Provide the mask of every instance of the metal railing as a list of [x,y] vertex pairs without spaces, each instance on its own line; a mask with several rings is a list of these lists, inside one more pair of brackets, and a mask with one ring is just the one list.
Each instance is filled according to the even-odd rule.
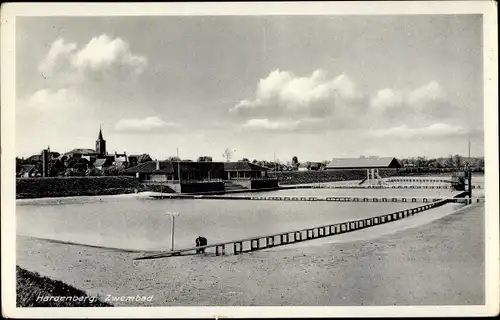
[[[343,185],[338,184],[338,185],[311,184],[307,185],[287,186],[285,187],[290,188],[295,188],[299,189],[301,188],[308,189],[306,188],[321,189],[449,189],[452,187],[449,185],[388,185],[384,184],[378,185],[359,185],[355,184]],[[478,189],[482,186],[478,185],[473,185],[472,188]]]
[[146,180],[142,181],[143,184],[148,185],[173,185],[181,183],[186,184],[201,183],[220,182],[224,182],[224,180],[222,179],[205,179],[201,180],[193,179],[182,179],[181,181],[177,180]]
[[471,198],[443,197],[398,197],[392,196],[388,197],[380,196],[340,196],[328,197],[306,196],[239,196],[219,195],[185,194],[163,194],[161,195],[150,195],[151,198],[164,199],[184,199],[227,200],[245,200],[268,201],[303,201],[312,202],[316,201],[339,202],[371,202],[375,203],[398,202],[427,203],[445,200],[458,203],[477,202],[484,202],[486,198],[481,198],[477,197]]

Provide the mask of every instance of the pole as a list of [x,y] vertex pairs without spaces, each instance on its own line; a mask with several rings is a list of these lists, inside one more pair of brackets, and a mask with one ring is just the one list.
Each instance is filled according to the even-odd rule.
[[178,173],[179,187],[181,184],[181,177],[180,164],[179,151],[177,147],[176,151],[177,149],[177,161],[178,169]]
[[276,155],[274,151],[274,167],[275,179],[277,177],[276,166]]
[[171,251],[174,251],[174,238],[175,222],[175,215],[172,215],[171,233]]
[[468,163],[470,163],[471,159],[470,160],[471,154],[470,155],[471,146],[471,142],[469,139],[468,144]]

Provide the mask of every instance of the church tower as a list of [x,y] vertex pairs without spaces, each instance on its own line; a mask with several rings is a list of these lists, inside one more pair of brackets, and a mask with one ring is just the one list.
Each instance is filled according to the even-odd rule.
[[96,141],[96,152],[98,153],[98,157],[104,157],[106,154],[106,142],[103,138],[102,131],[100,127],[98,138]]

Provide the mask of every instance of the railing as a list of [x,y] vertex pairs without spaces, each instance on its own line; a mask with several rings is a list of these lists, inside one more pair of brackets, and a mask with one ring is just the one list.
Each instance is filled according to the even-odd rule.
[[452,181],[448,179],[435,179],[417,178],[389,178],[385,180],[388,182],[444,182],[449,183]]
[[247,180],[253,181],[270,180],[277,180],[277,178],[275,177],[271,177],[267,176],[269,177],[233,177],[224,181],[236,181],[240,180],[249,181]]
[[231,252],[235,255],[295,243],[354,231],[398,220],[414,215],[420,212],[444,205],[450,201],[447,199],[437,201],[413,208],[373,217],[320,226],[268,235],[218,243],[214,244],[171,251],[153,255],[137,258],[135,260],[162,258],[174,256],[179,256],[183,253],[199,254],[196,250],[205,249],[213,249],[216,256],[225,255]]
[[[285,186],[288,188],[301,188],[308,189],[306,188],[331,189],[450,189],[450,185],[387,185],[383,184],[379,185],[360,185],[356,184],[348,185],[335,185],[313,184],[307,184],[309,185]],[[479,185],[472,185],[472,189],[479,189],[482,187]]]
[[371,202],[375,203],[396,202],[428,203],[432,202],[445,200],[458,203],[479,202],[484,202],[485,198],[468,198],[446,197],[397,197],[393,196],[389,197],[377,196],[343,196],[327,197],[305,196],[240,196],[218,195],[184,194],[164,194],[160,195],[150,195],[151,198],[172,199],[180,199],[231,200],[245,200],[268,201],[307,201],[348,202]]
[[[146,185],[172,185],[179,184],[179,181],[180,180],[144,180],[142,183]],[[196,180],[184,179],[180,181],[180,183],[184,184],[201,183],[220,182],[224,182],[224,180],[222,179],[214,179]]]

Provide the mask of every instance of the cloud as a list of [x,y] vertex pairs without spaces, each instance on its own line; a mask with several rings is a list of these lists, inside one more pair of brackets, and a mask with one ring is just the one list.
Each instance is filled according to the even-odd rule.
[[436,81],[432,81],[420,87],[414,89],[405,91],[386,88],[379,91],[371,98],[370,103],[372,110],[379,113],[390,113],[399,117],[406,115],[412,116],[416,114],[429,118],[446,118],[452,116],[452,112],[456,111],[456,107],[451,104],[443,87]]
[[461,126],[448,124],[444,123],[437,123],[424,127],[419,127],[411,128],[406,125],[397,126],[385,129],[372,130],[368,133],[371,135],[378,138],[388,137],[397,138],[438,138],[469,135],[475,134],[474,130],[467,129]]
[[165,121],[158,117],[148,117],[143,119],[122,119],[117,122],[114,128],[116,131],[132,133],[145,133],[163,131],[161,130],[177,128],[179,125],[175,123]]
[[112,39],[108,36],[104,34],[93,38],[86,44],[84,48],[77,52],[72,57],[72,63],[75,68],[80,69],[100,70],[109,68],[114,65],[122,65],[132,67],[135,72],[139,74],[143,72],[145,67],[147,64],[147,60],[144,56],[132,54],[128,44],[120,38]]
[[73,88],[72,87],[57,89],[48,89],[46,88],[38,90],[28,97],[22,98],[16,100],[16,113],[17,123],[24,124],[25,130],[34,130],[38,125],[45,128],[41,130],[61,130],[62,133],[66,130],[78,130],[86,119],[94,114],[97,105],[92,102]]
[[83,115],[91,111],[93,105],[89,105],[89,101],[74,88],[68,87],[70,88],[52,89],[43,88],[37,91],[30,96],[24,99],[19,99],[16,107],[16,111],[20,116],[47,117],[57,118],[63,116],[73,115],[74,117]]
[[38,67],[39,72],[40,72],[46,76],[51,76],[57,63],[72,55],[72,53],[76,48],[76,44],[72,43],[65,43],[64,39],[60,38],[54,41],[51,45],[48,53],[39,64]]
[[[323,69],[318,69],[308,75],[300,77],[289,71],[275,70],[259,81],[253,98],[241,100],[228,111],[240,121],[241,128],[248,130],[261,130],[277,132],[322,132],[346,130],[371,133],[377,136],[398,136],[409,137],[418,135],[432,137],[463,134],[468,126],[460,117],[461,109],[451,103],[445,90],[437,81],[433,80],[421,86],[404,90],[386,88],[371,94],[360,91],[355,83],[346,74],[330,77]],[[416,123],[424,129],[414,128]],[[393,127],[395,122],[401,125]]]
[[403,107],[405,100],[402,94],[391,89],[384,89],[377,92],[371,99],[371,107],[376,110],[380,110],[383,111],[394,108],[398,108]]
[[271,121],[265,117],[261,119],[250,119],[242,126],[246,129],[255,130],[269,130],[273,131],[278,130],[290,130],[297,129],[301,121]]
[[254,99],[245,99],[236,104],[230,111],[233,115],[250,116],[264,116],[274,118],[285,116],[290,117],[301,117],[305,116],[313,118],[319,118],[350,111],[348,110],[354,106],[354,102],[359,98],[356,87],[352,81],[344,74],[338,76],[334,78],[330,78],[324,70],[319,69],[314,71],[311,75],[303,77],[298,77],[291,72],[276,70],[272,72],[265,78],[259,81]]
[[67,81],[71,80],[84,81],[86,72],[102,72],[111,71],[115,68],[128,68],[134,74],[141,74],[145,69],[147,65],[147,58],[141,55],[133,54],[130,49],[129,44],[121,38],[112,39],[107,34],[103,34],[97,37],[94,37],[78,51],[76,43],[66,43],[63,38],[56,39],[51,45],[49,51],[39,64],[37,69],[45,76],[51,76],[64,77]]
[[50,46],[47,53],[38,64],[38,70],[44,77],[43,86],[34,92],[19,98],[17,111],[21,116],[42,117],[44,112],[58,112],[58,116],[67,115],[73,112],[83,119],[91,118],[96,116],[95,111],[103,106],[118,105],[125,105],[124,101],[132,101],[138,93],[131,88],[137,88],[138,75],[144,71],[147,64],[146,57],[132,53],[127,42],[120,38],[112,38],[104,34],[92,39],[82,46],[67,42],[62,38],[57,38]]
[[64,89],[54,90],[46,89],[42,89],[37,91],[30,97],[28,101],[29,105],[34,107],[45,111],[58,108],[69,102],[78,98],[73,91],[65,88]]

